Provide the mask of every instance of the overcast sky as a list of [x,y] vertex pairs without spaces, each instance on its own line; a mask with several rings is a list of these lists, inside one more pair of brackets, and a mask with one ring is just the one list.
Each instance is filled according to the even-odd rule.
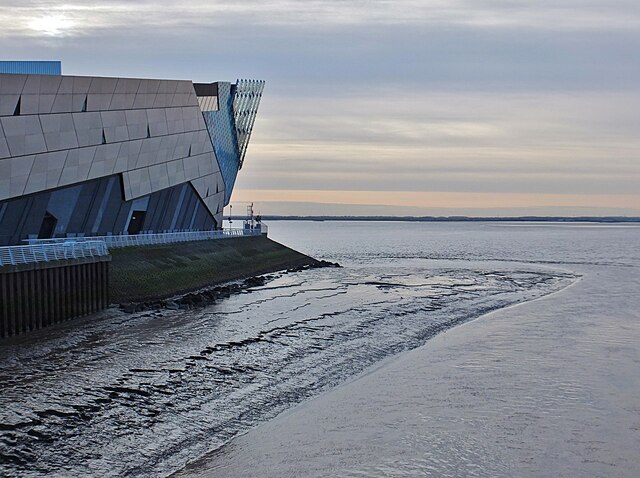
[[55,1],[0,0],[0,56],[6,59],[61,59],[64,74],[174,78],[205,82],[243,78],[265,79],[267,83],[246,161],[232,199],[235,204],[254,199],[262,213],[355,214],[640,214],[640,0],[571,0],[457,0],[183,1]]

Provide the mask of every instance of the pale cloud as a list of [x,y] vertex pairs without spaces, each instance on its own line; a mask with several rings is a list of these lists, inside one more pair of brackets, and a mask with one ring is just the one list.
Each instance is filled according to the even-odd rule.
[[178,2],[166,0],[143,1],[125,1],[119,0],[93,1],[7,0],[0,16],[0,27],[5,35],[32,35],[32,31],[21,27],[37,18],[48,15],[66,15],[77,24],[73,31],[78,34],[98,28],[127,28],[134,18],[137,26],[160,26],[167,27],[206,26],[211,27],[230,23],[263,24],[297,27],[303,25],[413,24],[432,25],[452,24],[486,28],[505,27],[518,27],[552,29],[584,29],[637,28],[640,24],[640,9],[636,1],[620,0],[607,2],[576,0],[523,2],[519,0],[397,0],[257,0],[240,2],[229,0],[208,0]]
[[[535,210],[544,211],[554,210],[579,211],[578,214],[588,215],[590,211],[608,211],[604,214],[615,214],[615,211],[624,211],[628,214],[638,214],[638,209],[629,205],[640,204],[640,194],[630,195],[572,195],[515,193],[506,195],[498,195],[491,193],[376,191],[287,190],[286,197],[273,190],[243,190],[235,197],[236,205],[243,202],[255,202],[262,214],[274,214],[269,209],[269,204],[285,199],[294,205],[315,203],[335,205],[344,204],[358,206],[384,206],[396,208],[395,215],[402,214],[406,207],[413,212],[420,211],[438,210],[445,214],[452,210],[473,214],[479,210],[499,215],[500,210],[519,211]],[[315,208],[314,214],[322,214],[322,208]],[[374,207],[369,214],[376,214]]]
[[[557,211],[554,206],[595,211],[640,211],[640,116],[636,113],[640,107],[640,1],[544,0],[530,3],[519,0],[266,0],[232,1],[106,0],[98,1],[4,0],[0,15],[0,35],[5,52],[11,52],[11,59],[61,59],[66,74],[173,78],[211,81],[250,77],[268,81],[244,168],[239,175],[234,200],[253,194],[270,204],[323,204],[336,203],[367,208],[387,200],[392,207],[427,207],[427,203],[449,201],[452,207],[477,211],[478,204],[515,204]],[[407,193],[399,204],[397,193]]]
[[76,27],[76,23],[63,13],[59,14],[51,14],[31,17],[27,24],[30,30],[36,35],[42,34],[46,36],[61,36],[72,35]]
[[269,112],[256,128],[250,152],[251,156],[238,180],[239,189],[295,189],[330,190],[476,192],[544,194],[630,194],[638,191],[640,182],[640,138],[635,133],[640,127],[640,117],[627,105],[640,104],[640,94],[591,92],[572,93],[538,93],[534,95],[476,92],[454,93],[433,92],[414,96],[395,95],[392,103],[379,97],[344,99],[314,98],[278,101],[274,112]]

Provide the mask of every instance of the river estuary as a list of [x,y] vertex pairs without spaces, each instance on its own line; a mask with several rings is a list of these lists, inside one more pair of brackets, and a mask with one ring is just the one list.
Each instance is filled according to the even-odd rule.
[[0,474],[10,476],[209,476],[638,476],[640,472],[640,350],[640,227],[632,225],[457,223],[272,222],[270,237],[314,257],[340,262],[344,268],[273,274],[265,283],[201,309],[149,311],[128,316],[115,309],[100,316],[58,326],[0,346]]

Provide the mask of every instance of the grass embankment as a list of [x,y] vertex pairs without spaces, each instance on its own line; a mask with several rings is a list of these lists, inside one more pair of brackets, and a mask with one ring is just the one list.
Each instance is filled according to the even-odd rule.
[[208,286],[285,269],[315,264],[316,260],[271,240],[264,236],[254,236],[207,241],[201,241],[158,246],[134,247],[111,250],[112,260],[110,267],[110,290],[112,303],[135,302],[165,298],[200,289]]

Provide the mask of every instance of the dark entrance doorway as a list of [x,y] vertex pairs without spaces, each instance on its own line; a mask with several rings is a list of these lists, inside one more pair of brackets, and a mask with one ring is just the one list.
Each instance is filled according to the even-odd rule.
[[48,239],[53,237],[57,223],[57,218],[51,214],[47,211],[44,216],[38,236],[38,239]]
[[143,227],[144,221],[146,215],[146,211],[134,210],[131,217],[127,231],[128,231],[128,234],[133,235],[139,234]]

